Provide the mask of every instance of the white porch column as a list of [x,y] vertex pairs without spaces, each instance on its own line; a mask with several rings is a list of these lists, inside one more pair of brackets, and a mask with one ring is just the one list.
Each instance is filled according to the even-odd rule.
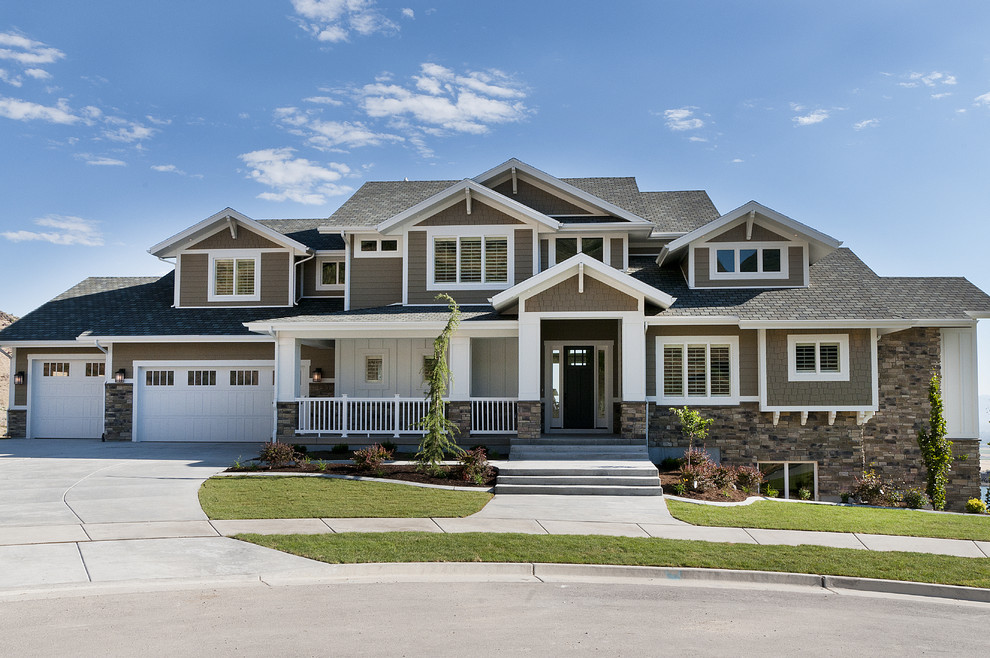
[[455,334],[451,339],[449,349],[449,365],[452,376],[452,385],[450,391],[450,400],[455,401],[466,401],[470,400],[471,376],[471,340],[469,336],[460,336]]
[[646,400],[646,330],[642,318],[622,318],[622,334],[621,355],[622,371],[621,375],[622,387],[622,400],[628,402],[641,402]]
[[276,399],[281,402],[293,401],[299,396],[300,386],[299,366],[300,362],[300,343],[298,339],[279,334],[276,341],[275,358],[276,382]]
[[520,312],[518,324],[519,337],[518,341],[518,400],[523,401],[540,401],[540,384],[541,342],[540,319]]

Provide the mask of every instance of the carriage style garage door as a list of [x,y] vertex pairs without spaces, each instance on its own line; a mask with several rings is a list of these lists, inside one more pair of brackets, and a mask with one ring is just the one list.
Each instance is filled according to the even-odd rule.
[[135,370],[135,437],[137,441],[190,441],[263,442],[271,439],[273,428],[274,367],[269,365],[261,366],[246,364],[223,366],[210,364],[142,365]]
[[104,415],[105,361],[46,357],[45,360],[36,359],[31,361],[30,380],[30,436],[37,438],[101,438],[103,431]]

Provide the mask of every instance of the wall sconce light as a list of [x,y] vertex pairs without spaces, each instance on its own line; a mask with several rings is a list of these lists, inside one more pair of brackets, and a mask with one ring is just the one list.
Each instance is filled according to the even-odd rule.
[[122,368],[115,372],[114,379],[115,383],[124,383],[126,376],[126,371]]
[[321,368],[315,368],[312,373],[312,381],[315,383],[321,383],[323,375]]
[[22,371],[18,371],[14,376],[14,384],[18,386],[24,385],[26,378],[26,374]]

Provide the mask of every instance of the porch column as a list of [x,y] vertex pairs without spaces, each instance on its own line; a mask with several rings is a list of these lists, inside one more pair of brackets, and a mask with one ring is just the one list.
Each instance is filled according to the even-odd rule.
[[298,339],[277,334],[275,357],[276,387],[276,400],[281,401],[294,401],[299,395],[300,377],[299,373],[301,354],[300,343]]
[[622,387],[621,400],[628,402],[641,402],[646,400],[646,334],[645,325],[642,319],[631,319],[623,318],[622,323],[621,363],[622,367],[621,379]]
[[518,400],[523,401],[540,401],[540,385],[541,341],[540,320],[520,313],[518,324]]
[[452,385],[450,391],[450,401],[470,401],[471,377],[471,339],[467,336],[459,336],[455,334],[451,339],[449,349],[449,365],[452,376]]

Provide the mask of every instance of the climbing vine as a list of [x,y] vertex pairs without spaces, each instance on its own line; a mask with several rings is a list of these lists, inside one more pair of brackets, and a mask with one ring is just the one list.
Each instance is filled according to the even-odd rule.
[[446,473],[442,463],[448,454],[460,455],[464,451],[456,444],[453,434],[459,430],[446,416],[446,403],[444,399],[448,385],[452,378],[447,359],[450,339],[460,322],[461,313],[454,299],[444,293],[436,295],[436,300],[447,301],[450,313],[445,327],[435,339],[433,345],[434,351],[425,372],[428,384],[427,398],[429,402],[427,413],[420,421],[420,425],[425,431],[415,458],[419,469],[440,477]]
[[943,414],[943,405],[938,376],[933,372],[928,389],[928,397],[931,406],[928,426],[918,431],[918,442],[926,469],[927,484],[926,491],[935,510],[944,510],[946,502],[946,489],[948,482],[948,473],[951,469],[952,455],[952,442],[946,438],[946,425]]

